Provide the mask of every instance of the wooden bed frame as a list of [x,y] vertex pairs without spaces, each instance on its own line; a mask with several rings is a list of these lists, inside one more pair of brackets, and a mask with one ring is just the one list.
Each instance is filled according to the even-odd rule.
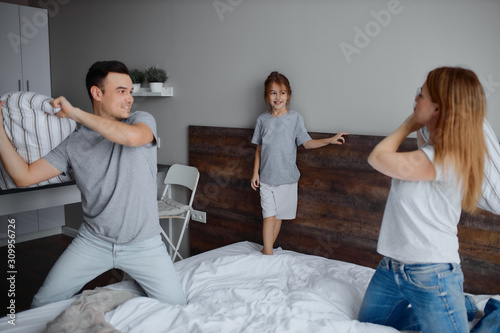
[[[332,145],[318,149],[308,150],[298,147],[297,163],[301,173],[299,184],[299,200],[297,218],[292,221],[284,221],[275,246],[285,249],[354,263],[375,268],[381,258],[376,249],[380,225],[390,185],[390,179],[376,171],[366,162],[368,154],[383,137],[350,134],[343,146]],[[194,205],[195,209],[207,211],[207,224],[190,223],[191,255],[244,240],[262,243],[262,219],[259,193],[251,189],[250,180],[252,175],[255,147],[251,142],[253,129],[189,126],[189,164],[198,168],[201,174]],[[473,215],[463,213],[459,227],[460,252],[465,279],[465,292],[477,294],[500,294],[500,217],[483,211]],[[401,146],[402,151],[415,149],[417,140],[408,138]],[[309,133],[315,139],[327,137],[333,134]]]

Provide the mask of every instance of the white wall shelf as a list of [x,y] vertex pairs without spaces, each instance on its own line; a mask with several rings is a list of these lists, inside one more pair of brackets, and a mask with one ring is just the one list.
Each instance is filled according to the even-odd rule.
[[157,97],[169,97],[173,96],[173,87],[163,87],[161,92],[151,92],[150,88],[142,88],[137,92],[133,91],[132,96],[136,96]]

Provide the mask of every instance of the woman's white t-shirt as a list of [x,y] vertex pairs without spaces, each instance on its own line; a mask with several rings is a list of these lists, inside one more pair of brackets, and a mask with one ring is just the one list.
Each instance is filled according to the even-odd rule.
[[[460,259],[458,251],[459,245],[457,233],[457,227],[461,213],[461,201],[462,197],[460,187],[453,170],[448,169],[446,174],[440,166],[436,166],[436,179],[431,181],[408,181],[393,178],[383,217],[378,243],[377,251],[381,254],[407,264],[422,263],[459,263]],[[434,147],[426,143],[421,149],[432,163],[434,159]],[[412,167],[418,168],[418,164],[414,166],[405,166],[410,173]]]

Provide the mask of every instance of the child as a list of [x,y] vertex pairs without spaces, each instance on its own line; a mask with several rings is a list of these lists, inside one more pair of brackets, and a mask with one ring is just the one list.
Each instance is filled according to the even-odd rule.
[[[475,211],[481,196],[485,165],[488,156],[483,127],[486,110],[486,97],[477,76],[470,70],[452,67],[441,67],[430,72],[422,88],[418,88],[413,114],[393,133],[378,144],[369,156],[368,161],[376,170],[393,178],[381,226],[377,250],[383,257],[367,289],[359,314],[359,321],[391,326],[397,329],[428,332],[469,332],[467,320],[473,318],[477,309],[463,293],[463,277],[458,250],[457,226],[462,210]],[[399,145],[411,133],[425,126],[429,132],[428,142],[412,152],[397,152]],[[413,164],[413,172],[401,172],[401,162]],[[419,132],[419,143],[423,143]]]
[[339,133],[332,137],[318,140],[312,140],[305,128],[302,116],[294,110],[289,110],[289,104],[292,92],[288,79],[283,75],[277,72],[272,72],[265,81],[265,100],[270,110],[260,115],[257,120],[252,142],[257,145],[251,187],[255,190],[260,189],[262,211],[264,220],[263,225],[263,240],[264,246],[261,252],[268,255],[273,255],[273,245],[281,228],[281,221],[295,219],[297,207],[298,182],[300,173],[296,165],[296,148],[301,145],[308,149],[318,148],[330,144],[342,145],[345,141],[344,136],[348,133]]

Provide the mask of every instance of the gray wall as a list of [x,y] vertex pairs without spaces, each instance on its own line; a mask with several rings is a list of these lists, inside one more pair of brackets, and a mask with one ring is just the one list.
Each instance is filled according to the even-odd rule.
[[159,65],[167,69],[169,76],[166,85],[174,87],[174,98],[136,98],[136,108],[150,112],[155,116],[162,145],[158,152],[159,164],[188,163],[187,129],[189,125],[202,125],[253,128],[256,118],[263,110],[263,83],[268,73],[276,69],[289,77],[293,90],[292,107],[303,114],[309,132],[331,132],[346,131],[358,134],[387,135],[411,113],[416,88],[422,84],[428,71],[442,65],[462,65],[474,70],[481,78],[488,96],[490,121],[496,133],[500,135],[500,44],[497,39],[500,28],[500,1],[430,0],[366,0],[362,1],[334,0],[152,0],[144,1],[122,0],[53,0],[56,6],[49,7],[53,95],[65,95],[75,105],[90,110],[90,104],[84,88],[84,75],[93,61],[115,59],[123,61],[131,68]]

